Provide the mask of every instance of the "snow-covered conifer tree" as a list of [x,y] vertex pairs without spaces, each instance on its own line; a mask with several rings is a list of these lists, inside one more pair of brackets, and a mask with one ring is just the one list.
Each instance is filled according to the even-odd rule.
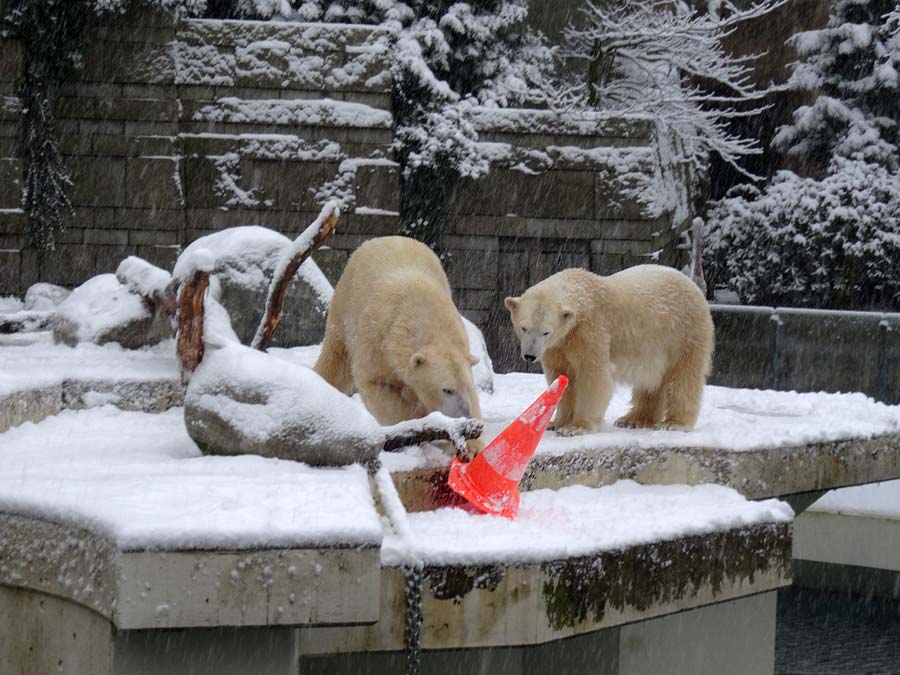
[[808,306],[895,309],[900,308],[900,107],[900,38],[896,5],[882,0],[832,0],[831,16],[825,28],[798,34],[792,41],[803,58],[795,65],[789,85],[817,96],[813,103],[796,110],[792,124],[781,129],[773,142],[804,161],[805,178],[791,171],[779,171],[768,186],[743,190],[728,196],[711,212],[709,258],[718,275],[717,282],[737,291],[743,302]]
[[807,161],[811,170],[822,170],[836,156],[897,167],[900,138],[900,37],[897,32],[898,13],[895,0],[833,0],[830,20],[825,28],[797,34],[791,41],[802,58],[795,66],[787,86],[820,94],[812,105],[800,107],[795,113],[793,123],[782,128],[774,139],[776,145]]

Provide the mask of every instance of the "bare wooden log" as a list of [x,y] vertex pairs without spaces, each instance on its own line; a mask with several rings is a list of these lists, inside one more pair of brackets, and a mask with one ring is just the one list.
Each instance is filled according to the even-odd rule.
[[322,210],[317,218],[284,252],[274,272],[270,286],[264,315],[250,346],[261,351],[266,351],[282,317],[284,297],[288,287],[300,266],[333,232],[339,215],[339,210],[335,202],[329,202]]
[[480,437],[483,430],[483,422],[473,419],[461,419],[451,427],[431,425],[426,419],[421,426],[405,428],[405,424],[398,425],[400,429],[394,430],[388,429],[382,449],[387,452],[393,452],[405,447],[436,441],[447,440],[452,442],[457,451],[465,450],[465,441]]
[[181,284],[177,306],[178,325],[176,346],[181,375],[182,384],[187,384],[191,374],[201,361],[204,354],[204,342],[203,337],[205,293],[208,287],[210,274],[208,271],[196,270]]

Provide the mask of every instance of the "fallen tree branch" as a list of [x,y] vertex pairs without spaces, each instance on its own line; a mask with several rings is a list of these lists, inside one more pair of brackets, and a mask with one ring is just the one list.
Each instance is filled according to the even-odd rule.
[[261,351],[266,351],[282,317],[283,303],[288,287],[300,266],[333,232],[339,213],[338,205],[332,201],[325,205],[317,218],[284,252],[274,272],[270,286],[264,315],[250,346]]
[[204,354],[204,344],[203,335],[205,294],[209,284],[210,272],[203,270],[196,270],[181,285],[178,296],[177,309],[178,324],[176,346],[181,375],[182,384],[187,385],[191,374],[201,361]]
[[465,441],[480,437],[483,430],[483,422],[473,419],[465,419],[455,420],[451,426],[443,426],[434,424],[426,418],[398,424],[396,429],[387,428],[383,448],[384,452],[393,452],[406,447],[429,442],[445,440],[451,441],[457,451],[463,451],[465,447]]
[[21,311],[0,320],[0,334],[27,333],[48,330],[52,329],[53,317],[53,312],[39,312]]

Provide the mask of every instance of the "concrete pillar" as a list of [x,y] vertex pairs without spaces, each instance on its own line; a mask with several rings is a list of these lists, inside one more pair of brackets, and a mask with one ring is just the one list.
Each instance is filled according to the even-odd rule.
[[80,605],[59,598],[34,591],[0,585],[0,672],[4,675],[35,675],[47,673],[59,673],[65,675],[112,675],[112,624],[102,616]]

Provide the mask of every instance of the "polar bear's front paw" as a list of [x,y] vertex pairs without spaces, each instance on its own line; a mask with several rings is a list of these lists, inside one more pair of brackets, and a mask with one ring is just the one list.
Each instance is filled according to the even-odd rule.
[[559,436],[568,437],[576,436],[591,433],[593,429],[572,424],[573,425],[566,425],[557,427],[555,431]]
[[619,418],[615,422],[616,427],[633,429],[650,428],[656,428],[657,425],[655,421],[641,417],[641,416],[629,413]]

